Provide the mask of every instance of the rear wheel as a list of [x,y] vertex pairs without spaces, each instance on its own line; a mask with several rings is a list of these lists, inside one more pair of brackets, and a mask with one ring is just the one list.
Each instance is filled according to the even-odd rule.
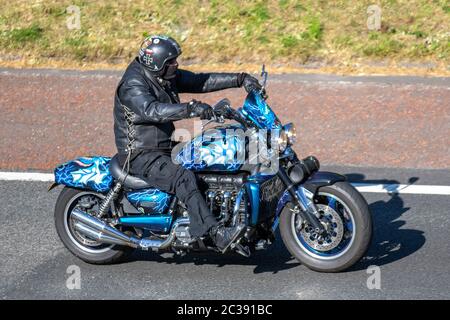
[[103,195],[92,191],[82,190],[66,187],[64,187],[57,200],[54,214],[56,230],[61,240],[68,250],[81,259],[86,262],[94,264],[112,264],[123,260],[134,250],[131,248],[117,245],[105,244],[100,243],[82,234],[73,228],[74,221],[70,214],[74,208],[78,208],[92,215],[97,212],[101,201],[104,197]]
[[347,182],[338,182],[333,185],[320,188],[315,197],[314,202],[320,214],[320,221],[327,231],[327,236],[323,237],[317,234],[314,229],[301,219],[297,209],[292,206],[285,206],[280,218],[280,232],[284,243],[291,254],[310,269],[322,272],[337,272],[345,270],[360,260],[368,248],[372,237],[372,220],[367,203],[359,192]]

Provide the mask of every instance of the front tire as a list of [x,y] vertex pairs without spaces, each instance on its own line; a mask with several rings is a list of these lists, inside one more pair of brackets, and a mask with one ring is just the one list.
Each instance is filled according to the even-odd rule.
[[367,202],[359,192],[347,182],[338,182],[332,185],[321,187],[318,191],[314,201],[321,215],[320,221],[327,229],[329,233],[326,239],[320,237],[305,223],[301,219],[298,213],[292,210],[293,206],[288,205],[284,208],[280,217],[280,231],[282,239],[289,252],[304,265],[313,270],[321,272],[338,272],[348,269],[363,257],[369,246],[372,236],[372,220]]
[[[95,212],[96,208],[101,200],[103,196],[93,191],[81,190],[68,187],[64,187],[57,200],[54,213],[55,225],[58,235],[65,246],[70,252],[87,263],[96,264],[113,264],[124,260],[133,250],[132,248],[117,245],[103,244],[99,243],[94,240],[85,237],[73,229],[70,215],[73,209],[77,206],[84,205],[83,210],[90,210]],[[90,206],[89,201],[93,201],[90,209],[85,209]]]

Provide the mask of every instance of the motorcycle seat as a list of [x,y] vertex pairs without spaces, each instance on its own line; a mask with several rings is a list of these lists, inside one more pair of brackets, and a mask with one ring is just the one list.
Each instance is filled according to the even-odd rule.
[[117,180],[122,182],[125,187],[132,189],[141,189],[148,188],[153,187],[142,179],[138,177],[127,174],[124,172],[122,172],[122,168],[120,164],[118,158],[117,154],[110,159],[109,170],[112,176]]

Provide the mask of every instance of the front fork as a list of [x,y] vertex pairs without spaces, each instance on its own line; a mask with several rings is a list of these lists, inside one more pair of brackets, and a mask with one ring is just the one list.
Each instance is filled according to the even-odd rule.
[[323,234],[327,231],[325,229],[318,219],[319,215],[318,211],[312,199],[311,200],[306,196],[304,188],[296,188],[296,184],[292,182],[292,181],[284,169],[285,168],[280,168],[277,174],[286,187],[286,190],[291,194],[292,198],[301,209],[299,213],[303,220],[309,223],[309,225],[313,226],[318,234]]

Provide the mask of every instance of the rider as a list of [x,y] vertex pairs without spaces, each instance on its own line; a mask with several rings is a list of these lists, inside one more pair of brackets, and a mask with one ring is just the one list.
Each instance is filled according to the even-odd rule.
[[254,89],[260,90],[261,86],[257,79],[245,73],[194,73],[178,68],[177,58],[181,53],[181,48],[173,38],[165,36],[148,36],[142,43],[138,56],[127,68],[116,90],[114,110],[114,126],[115,140],[121,165],[129,165],[129,173],[145,180],[153,186],[163,191],[174,194],[186,205],[189,213],[191,237],[196,238],[209,234],[218,248],[224,252],[240,233],[243,226],[226,227],[220,224],[209,209],[197,186],[195,174],[172,162],[170,152],[174,145],[171,137],[174,130],[174,121],[187,118],[198,117],[202,119],[211,119],[213,115],[213,108],[206,103],[194,100],[184,103],[180,102],[178,93],[203,93],[243,86],[248,92]]

